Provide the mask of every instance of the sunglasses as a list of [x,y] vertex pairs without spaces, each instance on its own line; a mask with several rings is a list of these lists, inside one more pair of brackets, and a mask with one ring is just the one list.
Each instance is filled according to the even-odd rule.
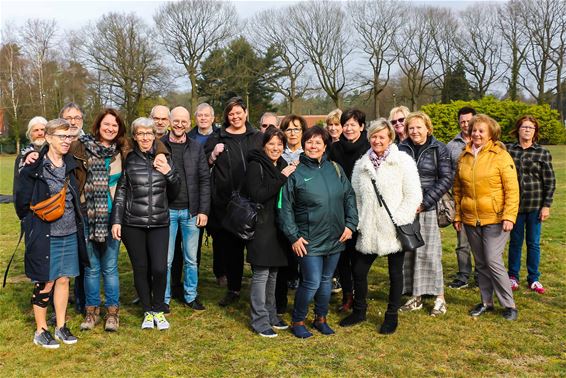
[[276,127],[276,125],[272,124],[261,124],[261,128],[264,128],[265,129],[269,127]]
[[391,123],[394,127],[397,123],[403,123],[405,119],[406,118],[398,118],[400,119],[392,120],[391,119]]

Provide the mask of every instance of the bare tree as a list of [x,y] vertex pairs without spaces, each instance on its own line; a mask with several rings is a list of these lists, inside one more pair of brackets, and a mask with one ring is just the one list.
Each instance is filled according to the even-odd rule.
[[369,86],[371,95],[373,96],[373,108],[375,116],[378,117],[380,113],[379,104],[379,96],[389,82],[392,65],[397,60],[397,54],[393,46],[396,32],[401,26],[403,22],[403,18],[397,15],[404,13],[404,6],[398,1],[358,1],[349,3],[349,11],[354,27],[357,31],[360,44],[360,48],[371,67],[371,76],[365,80],[365,86]]
[[82,42],[75,45],[80,49],[82,59],[98,79],[96,84],[100,89],[99,96],[105,99],[107,104],[120,106],[125,112],[128,123],[137,117],[142,99],[160,89],[160,85],[167,85],[164,81],[164,68],[159,60],[159,56],[152,45],[148,28],[139,17],[133,14],[110,13],[105,15],[94,25],[90,25],[83,29],[81,35]]
[[165,49],[169,52],[176,62],[184,67],[188,75],[191,85],[191,106],[194,110],[198,104],[198,95],[197,78],[200,73],[200,66],[209,51],[222,45],[231,37],[235,36],[238,23],[237,13],[234,5],[227,2],[208,0],[185,0],[177,2],[170,2],[162,6],[153,18]]
[[429,86],[441,78],[443,74],[436,69],[439,62],[439,58],[434,49],[434,43],[433,34],[430,25],[432,12],[429,11],[430,8],[416,8],[407,12],[404,19],[404,24],[400,30],[399,37],[395,42],[395,48],[398,54],[398,64],[407,81],[407,88],[409,92],[411,109],[416,111],[418,104],[419,98]]
[[[500,79],[504,73],[501,68],[502,64],[502,40],[498,33],[494,33],[493,26],[498,25],[496,5],[482,4],[468,7],[461,14],[462,26],[457,46],[466,71],[470,78],[472,89],[476,98],[481,98],[485,96],[490,87]],[[490,24],[491,27],[485,27]]]
[[318,80],[322,88],[332,100],[337,107],[342,107],[343,93],[346,87],[346,76],[345,67],[347,63],[347,59],[352,49],[349,43],[348,29],[344,26],[345,15],[339,2],[310,0],[306,2],[301,2],[289,8],[287,14],[286,21],[289,26],[289,38],[296,41],[300,51],[306,55],[313,67]]
[[558,26],[558,31],[556,37],[556,41],[552,47],[551,60],[556,69],[556,76],[555,74],[556,84],[555,88],[556,96],[555,104],[560,113],[562,123],[564,123],[565,115],[562,106],[563,91],[564,89],[563,83],[566,82],[566,75],[564,71],[564,65],[566,57],[566,2],[562,2],[561,4],[558,4],[557,14],[558,18],[557,22]]
[[47,114],[46,107],[46,94],[44,77],[46,64],[51,57],[51,52],[56,34],[57,28],[56,22],[52,20],[28,19],[24,25],[20,32],[21,36],[23,51],[32,63],[34,75],[37,82],[39,101],[43,114]]
[[285,18],[280,17],[280,12],[270,9],[258,13],[249,21],[247,29],[255,48],[263,55],[271,51],[274,55],[276,64],[267,71],[263,79],[268,89],[283,96],[288,104],[288,113],[294,113],[294,103],[309,90],[309,80],[305,78],[305,70],[308,60],[298,47],[295,39],[290,39],[289,24]]
[[438,7],[428,7],[426,10],[428,24],[427,24],[432,40],[433,51],[437,58],[437,64],[431,67],[431,70],[438,79],[433,83],[438,88],[443,88],[446,76],[453,72],[457,63],[460,59],[457,47],[458,20],[451,9]]

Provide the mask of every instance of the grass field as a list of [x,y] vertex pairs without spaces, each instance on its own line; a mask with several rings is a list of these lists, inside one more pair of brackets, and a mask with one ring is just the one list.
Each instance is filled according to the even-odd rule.
[[[398,331],[390,336],[379,335],[376,328],[381,322],[386,305],[387,291],[386,259],[378,259],[370,273],[369,310],[367,323],[347,329],[338,327],[339,316],[335,311],[339,298],[333,296],[329,321],[337,335],[327,337],[317,334],[308,340],[298,340],[287,331],[281,331],[276,339],[265,339],[257,336],[249,329],[249,308],[247,300],[250,272],[246,267],[242,299],[237,307],[222,309],[216,304],[225,292],[216,285],[212,272],[210,247],[204,247],[199,290],[207,311],[195,312],[173,302],[169,318],[172,328],[165,332],[140,330],[141,309],[130,304],[134,296],[131,267],[123,246],[120,258],[121,302],[121,327],[118,333],[108,334],[99,327],[88,333],[78,331],[82,317],[70,310],[69,327],[80,339],[78,344],[49,351],[32,345],[34,325],[29,303],[31,285],[23,274],[23,254],[20,249],[11,271],[9,283],[0,293],[0,372],[4,376],[318,376],[566,376],[566,280],[566,146],[551,147],[558,184],[550,219],[543,225],[541,271],[541,279],[548,292],[542,296],[528,290],[523,283],[515,298],[519,311],[519,321],[506,322],[499,311],[474,320],[467,313],[479,300],[478,288],[459,290],[446,289],[448,312],[444,317],[433,318],[428,315],[433,299],[426,300],[425,310],[401,315]],[[12,204],[1,204],[0,209],[0,266],[2,273],[17,241],[19,226]],[[444,278],[448,283],[456,269],[454,230],[443,228]],[[1,156],[0,161],[0,194],[11,194],[14,156]],[[526,276],[524,261],[521,275]],[[287,313],[284,320],[291,321]]]

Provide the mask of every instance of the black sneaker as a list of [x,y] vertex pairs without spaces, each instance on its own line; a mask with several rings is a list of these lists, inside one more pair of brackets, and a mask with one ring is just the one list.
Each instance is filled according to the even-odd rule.
[[518,316],[518,310],[515,308],[506,308],[503,313],[503,316],[506,320],[513,321],[517,320]]
[[478,317],[482,315],[487,312],[491,312],[495,311],[493,305],[486,305],[482,303],[481,303],[477,305],[470,311],[470,315],[473,317]]
[[239,293],[232,291],[228,291],[224,297],[218,302],[219,306],[224,307],[237,303],[239,301],[240,297]]
[[74,336],[66,326],[66,323],[63,327],[55,329],[55,337],[56,339],[61,341],[66,344],[73,344],[77,343],[78,339]]
[[279,322],[271,326],[275,329],[280,330],[285,330],[289,328],[289,326],[284,320],[280,320]]
[[36,345],[49,349],[55,349],[60,347],[60,344],[56,341],[48,330],[44,329],[42,330],[44,331],[39,334],[35,333],[34,336],[33,343]]
[[192,301],[187,303],[186,301],[184,305],[194,310],[200,311],[205,310],[205,308],[199,300],[198,296],[195,300]]
[[163,310],[164,314],[170,314],[171,310],[170,312],[170,305],[166,303],[164,303],[164,307]]
[[299,284],[299,280],[297,278],[296,280],[292,280],[288,281],[288,289],[295,290],[298,288]]
[[467,282],[462,281],[458,279],[454,279],[448,286],[451,288],[456,289],[463,289],[468,287],[469,286]]

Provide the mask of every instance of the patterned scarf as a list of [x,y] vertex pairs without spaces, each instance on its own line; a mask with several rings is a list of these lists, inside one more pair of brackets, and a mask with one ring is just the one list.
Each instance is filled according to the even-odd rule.
[[87,174],[84,192],[87,208],[87,218],[89,230],[88,240],[104,243],[108,235],[108,192],[109,174],[106,165],[105,159],[114,156],[116,149],[116,144],[112,144],[109,148],[104,146],[90,135],[84,135],[78,138],[84,145],[87,151]]
[[385,160],[389,154],[390,152],[390,146],[387,147],[387,148],[381,156],[378,156],[371,148],[368,152],[369,158],[373,165],[376,170],[376,171]]

